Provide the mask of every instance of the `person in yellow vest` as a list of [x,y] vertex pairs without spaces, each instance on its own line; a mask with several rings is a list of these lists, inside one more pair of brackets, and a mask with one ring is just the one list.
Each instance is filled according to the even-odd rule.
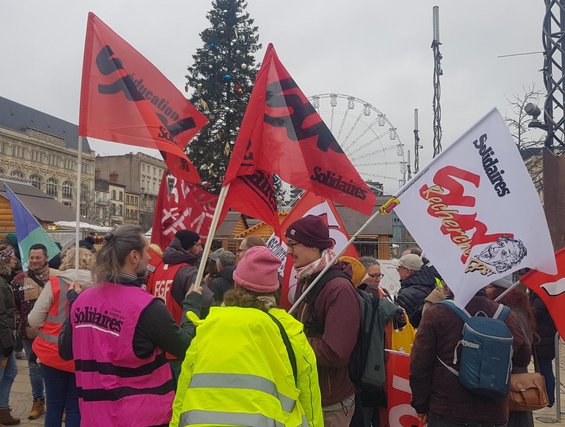
[[173,415],[170,426],[204,425],[249,426],[266,425],[323,427],[323,418],[315,355],[303,331],[303,325],[283,310],[276,308],[275,293],[279,287],[278,272],[280,261],[265,247],[256,246],[248,249],[233,274],[236,287],[225,294],[223,307],[212,307],[206,320],[200,320],[192,314],[188,316],[197,326],[197,333],[188,350],[183,365],[173,406]]
[[68,313],[67,290],[75,285],[85,289],[92,286],[92,275],[90,269],[94,261],[94,254],[86,248],[79,248],[79,270],[75,270],[75,248],[70,248],[66,253],[63,259],[57,276],[51,277],[41,293],[28,317],[29,326],[39,329],[39,333],[33,343],[33,351],[37,356],[42,372],[45,384],[47,406],[45,417],[45,426],[61,426],[63,413],[66,413],[66,427],[79,427],[81,420],[78,401],[78,392],[75,379],[75,368],[74,361],[65,361],[58,354],[58,337],[61,331],[63,323]]

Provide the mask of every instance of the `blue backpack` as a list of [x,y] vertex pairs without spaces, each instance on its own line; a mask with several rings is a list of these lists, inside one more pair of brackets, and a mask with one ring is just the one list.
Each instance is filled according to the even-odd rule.
[[457,314],[464,322],[462,339],[455,348],[454,353],[453,366],[457,363],[459,345],[461,347],[460,366],[459,371],[448,365],[438,357],[438,359],[449,371],[458,376],[460,383],[466,388],[472,392],[480,395],[492,397],[502,397],[508,395],[513,345],[513,338],[511,332],[504,321],[510,312],[508,307],[500,305],[492,318],[485,315],[479,315],[471,316],[467,311],[456,306],[453,301],[448,300],[440,302]]

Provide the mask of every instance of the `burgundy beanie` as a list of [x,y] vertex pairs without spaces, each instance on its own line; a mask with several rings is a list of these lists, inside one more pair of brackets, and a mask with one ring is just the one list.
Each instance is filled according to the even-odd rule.
[[180,241],[181,245],[184,250],[188,250],[194,246],[200,239],[199,234],[193,231],[189,230],[180,230],[176,232],[175,237]]
[[281,261],[275,257],[267,247],[257,246],[247,250],[244,256],[238,264],[236,269],[233,274],[233,278],[236,284],[249,290],[260,293],[273,293],[279,288],[278,271]]
[[290,225],[285,234],[285,236],[305,245],[309,247],[315,247],[321,249],[327,249],[333,247],[334,243],[329,236],[329,228],[319,216],[309,215],[295,221],[295,222]]

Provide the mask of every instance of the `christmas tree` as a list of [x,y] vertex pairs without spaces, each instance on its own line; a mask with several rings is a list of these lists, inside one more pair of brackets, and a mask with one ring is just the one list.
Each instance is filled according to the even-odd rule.
[[200,134],[195,137],[187,148],[188,156],[199,170],[204,186],[210,192],[218,193],[220,189],[227,166],[252,89],[257,70],[254,54],[262,47],[258,42],[258,27],[253,25],[254,21],[247,11],[247,3],[242,0],[214,0],[212,4],[213,8],[206,16],[212,25],[200,34],[203,44],[193,56],[194,65],[188,67],[186,90],[193,89],[191,100],[210,120]]

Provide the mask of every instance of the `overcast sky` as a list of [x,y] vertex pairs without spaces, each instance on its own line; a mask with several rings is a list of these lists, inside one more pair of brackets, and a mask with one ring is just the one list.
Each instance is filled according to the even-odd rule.
[[[420,162],[421,167],[431,159],[433,134],[432,121],[433,74],[432,35],[432,6],[440,6],[440,34],[443,58],[442,99],[443,146],[448,145],[492,108],[497,107],[504,116],[508,106],[506,98],[520,93],[533,84],[542,89],[542,54],[500,58],[496,56],[517,53],[541,51],[542,20],[545,10],[543,1],[523,0],[351,0],[347,2],[330,0],[249,0],[248,9],[258,26],[263,49],[257,54],[260,61],[268,42],[273,43],[283,63],[307,96],[331,92],[353,95],[370,103],[383,112],[398,129],[399,136],[409,149],[413,147],[413,108],[419,108],[421,137],[424,148]],[[91,10],[139,51],[167,76],[179,89],[184,90],[186,66],[192,63],[192,55],[201,44],[199,33],[209,25],[204,15],[211,7],[211,0],[90,0],[2,1],[0,8],[0,95],[74,123],[78,122],[80,82],[87,14]],[[101,155],[140,151],[137,147],[93,141],[92,146]]]

